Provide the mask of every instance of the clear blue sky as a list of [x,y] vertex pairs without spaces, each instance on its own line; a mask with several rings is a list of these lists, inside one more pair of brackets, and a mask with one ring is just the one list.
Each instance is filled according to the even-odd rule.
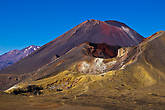
[[165,30],[165,0],[0,0],[0,54],[1,54],[13,49],[20,49],[30,45],[42,45],[54,39],[65,32],[71,29],[71,28],[88,19],[107,20],[115,20],[126,23],[126,24],[145,37],[146,37],[160,30]]

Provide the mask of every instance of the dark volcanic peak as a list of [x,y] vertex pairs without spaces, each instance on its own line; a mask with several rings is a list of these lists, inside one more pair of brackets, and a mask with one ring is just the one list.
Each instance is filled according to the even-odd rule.
[[30,46],[29,46],[21,50],[17,50],[17,49],[10,51],[0,56],[0,70],[9,66],[17,62],[23,58],[27,56],[41,47],[32,45]]
[[[34,71],[38,69],[46,64],[50,63],[53,60],[60,56],[62,56],[67,52],[73,48],[85,42],[87,42],[99,44],[105,44],[111,46],[126,47],[138,45],[144,38],[136,32],[127,26],[122,23],[118,22],[110,21],[105,21],[107,22],[92,19],[84,22],[76,26],[67,32],[50,42],[41,47],[40,49],[24,59],[12,66],[11,66],[3,71],[0,72],[1,73],[26,73]],[[19,67],[19,69],[15,68]]]
[[[126,24],[116,21],[112,20],[106,21],[105,22],[97,20],[91,19],[92,20],[87,20],[80,24],[74,27],[74,28],[67,32],[62,35],[49,43],[48,44],[58,41],[60,39],[64,40],[68,40],[72,39],[74,43],[75,42],[74,39],[75,39],[78,41],[83,43],[84,42],[101,43],[103,43],[115,46],[120,46],[124,47],[133,46],[139,44],[144,38],[139,34],[132,29],[127,26]],[[75,36],[77,37],[74,37]]]

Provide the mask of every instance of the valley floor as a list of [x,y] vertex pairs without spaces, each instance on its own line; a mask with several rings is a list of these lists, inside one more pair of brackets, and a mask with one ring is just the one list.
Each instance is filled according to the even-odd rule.
[[57,93],[57,94],[46,96],[30,96],[14,95],[10,95],[4,94],[0,95],[0,110],[45,110],[43,109],[52,110],[102,110],[165,110],[165,90],[163,86],[162,87],[161,85],[162,89],[154,87],[153,88],[155,89],[149,88],[148,88],[137,90],[122,90],[124,91],[116,90],[108,91],[108,92],[100,90],[95,93],[85,93],[80,95],[76,95],[68,94],[70,95],[65,94],[62,92]]

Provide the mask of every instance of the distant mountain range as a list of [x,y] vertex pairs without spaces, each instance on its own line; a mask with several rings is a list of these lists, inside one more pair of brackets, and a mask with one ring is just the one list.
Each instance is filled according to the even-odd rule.
[[35,51],[40,48],[40,46],[36,46],[33,45],[29,46],[21,50],[13,50],[6,53],[2,55],[0,55],[0,70],[5,68],[17,62],[25,57],[26,57]]

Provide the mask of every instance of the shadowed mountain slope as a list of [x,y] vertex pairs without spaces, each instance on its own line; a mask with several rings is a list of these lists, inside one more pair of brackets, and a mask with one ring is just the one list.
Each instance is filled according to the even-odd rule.
[[83,43],[87,42],[101,44],[105,44],[111,46],[125,47],[134,46],[141,42],[143,39],[143,37],[134,31],[124,24],[119,22],[111,21],[106,21],[106,22],[95,20],[88,20],[80,24],[64,34],[54,40],[43,46],[37,51],[19,62],[2,71],[0,71],[0,73],[6,74],[7,73],[12,73],[16,74],[27,73],[34,71],[49,63],[55,59],[63,55],[70,50],[75,47],[78,46]]

